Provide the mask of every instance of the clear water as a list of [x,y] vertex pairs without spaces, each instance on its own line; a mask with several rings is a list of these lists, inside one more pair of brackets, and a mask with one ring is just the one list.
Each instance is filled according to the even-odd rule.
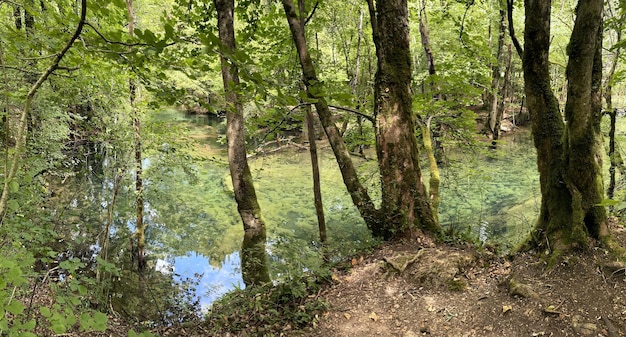
[[[208,159],[187,161],[185,165],[174,162],[158,152],[145,161],[145,193],[148,246],[151,262],[164,272],[171,273],[178,279],[195,278],[199,283],[197,290],[202,305],[207,306],[222,294],[236,287],[243,287],[240,272],[239,250],[243,236],[243,230],[232,193],[224,149],[215,139],[217,125],[197,117],[188,127],[200,142],[199,151]],[[493,242],[509,247],[523,238],[534,220],[539,201],[539,189],[534,150],[528,133],[522,132],[514,137],[506,138],[498,151],[454,155],[449,166],[442,170],[440,220],[445,228],[479,240]],[[317,226],[312,193],[310,159],[308,151],[291,151],[285,153],[255,157],[250,163],[259,201],[268,230],[268,251],[272,259],[271,272],[274,279],[315,267],[320,263]],[[330,246],[335,257],[347,256],[374,242],[345,190],[337,165],[327,147],[320,150],[321,182]],[[112,193],[112,173],[116,172],[115,163],[108,160],[102,175],[91,171],[67,180],[60,191],[67,197],[62,204],[67,214],[103,224]],[[115,206],[113,236],[134,230],[134,210],[132,176],[128,174]],[[375,191],[376,163],[354,158],[371,192]],[[172,122],[191,123],[180,115],[169,112],[156,117]]]

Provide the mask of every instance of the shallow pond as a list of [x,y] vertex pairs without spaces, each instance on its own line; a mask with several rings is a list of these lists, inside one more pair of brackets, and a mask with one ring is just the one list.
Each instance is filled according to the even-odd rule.
[[[243,236],[243,230],[231,189],[224,149],[216,140],[216,124],[198,116],[191,120],[170,112],[154,116],[170,123],[183,123],[200,143],[195,148],[205,159],[188,159],[182,164],[167,156],[168,151],[156,151],[145,160],[145,193],[148,246],[151,261],[163,272],[172,272],[177,279],[195,278],[199,282],[197,293],[205,307],[226,291],[244,286],[241,280],[239,250]],[[521,131],[515,135],[505,138],[498,151],[483,150],[470,153],[455,153],[447,167],[442,170],[440,221],[448,231],[478,240],[497,243],[505,248],[515,244],[525,236],[534,220],[540,199],[534,149],[528,132]],[[320,262],[317,226],[312,194],[310,158],[308,151],[294,151],[255,157],[250,163],[259,201],[268,230],[268,251],[271,255],[271,273],[275,279],[318,266]],[[335,259],[350,255],[365,247],[375,244],[345,190],[340,173],[328,147],[320,149],[321,182],[330,246]],[[83,219],[103,223],[113,187],[113,177],[117,166],[112,157],[104,160],[105,168],[74,177],[75,181],[67,180],[63,189],[69,199],[64,206]],[[116,204],[112,234],[133,230],[134,220],[132,176],[129,172]],[[354,159],[370,191],[375,191],[376,162]]]

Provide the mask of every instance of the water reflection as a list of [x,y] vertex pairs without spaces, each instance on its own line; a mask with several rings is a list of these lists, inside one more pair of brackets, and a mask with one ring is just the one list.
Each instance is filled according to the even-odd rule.
[[237,287],[243,287],[243,281],[241,275],[240,257],[238,252],[234,252],[228,255],[219,263],[220,267],[215,267],[210,263],[210,259],[195,252],[190,252],[188,255],[173,257],[171,262],[161,259],[157,261],[157,266],[161,266],[163,272],[173,272],[176,282],[182,282],[189,278],[197,279],[198,283],[196,290],[196,294],[200,299],[201,310],[205,311],[209,308],[210,304],[229,291]]
[[[168,141],[168,151],[155,151],[146,158],[145,189],[147,236],[151,264],[166,272],[170,270],[178,281],[199,276],[198,294],[204,307],[237,285],[243,287],[239,254],[243,230],[232,193],[224,153],[215,140],[215,129],[206,120],[198,119],[195,124],[184,124],[201,144],[199,148],[205,159],[185,157],[173,142]],[[528,133],[522,133],[515,138],[502,141],[500,153],[457,153],[442,172],[440,218],[444,228],[452,228],[482,241],[495,241],[512,246],[530,229],[539,196],[534,150]],[[310,269],[321,263],[310,173],[310,157],[307,151],[296,151],[254,159],[250,163],[259,201],[267,227],[272,276],[284,277],[295,271]],[[95,227],[94,231],[102,231],[115,182],[123,184],[115,205],[110,235],[112,244],[110,256],[119,256],[126,247],[130,233],[134,230],[134,199],[131,173],[126,174],[123,181],[117,182],[113,179],[125,163],[109,154],[102,157],[102,169],[85,171],[59,182],[56,191],[62,197],[57,200],[58,213],[64,222],[85,222]],[[373,240],[346,191],[336,163],[328,149],[320,149],[320,165],[323,197],[328,231],[328,243],[337,258],[351,254],[361,246],[371,244]],[[359,161],[357,165],[375,199],[377,192],[377,164],[373,161]],[[158,117],[168,121],[167,114]],[[184,122],[178,114],[173,118]]]

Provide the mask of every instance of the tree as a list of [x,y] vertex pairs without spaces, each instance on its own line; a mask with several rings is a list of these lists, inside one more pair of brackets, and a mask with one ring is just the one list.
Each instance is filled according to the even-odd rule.
[[324,129],[337,160],[347,188],[355,204],[373,235],[386,239],[410,237],[416,234],[418,230],[438,234],[440,229],[432,210],[420,172],[411,95],[411,65],[408,24],[408,10],[406,1],[379,2],[376,9],[372,1],[368,2],[378,59],[378,71],[376,75],[374,112],[376,117],[376,148],[381,179],[382,199],[381,210],[376,209],[367,191],[361,183],[337,127],[334,123],[324,95],[322,84],[318,79],[307,45],[303,28],[292,0],[283,0],[283,5],[295,45],[299,56],[308,97],[314,103]]
[[[38,78],[36,82],[32,84],[25,98],[24,103],[20,117],[16,139],[15,151],[10,159],[10,168],[6,169],[6,173],[4,181],[4,185],[0,199],[0,224],[2,224],[2,220],[6,214],[10,191],[20,187],[14,180],[20,165],[20,160],[26,144],[28,118],[31,111],[34,98],[39,89],[52,73],[58,69],[61,61],[79,37],[85,24],[86,13],[87,9],[86,0],[81,0],[81,8],[80,19],[74,32],[68,41],[61,50],[57,53],[52,62],[42,74]],[[5,161],[5,165],[9,165],[9,161]]]
[[531,116],[533,137],[537,151],[542,199],[539,217],[527,247],[537,247],[547,250],[554,259],[567,250],[587,247],[589,236],[613,247],[612,238],[608,230],[606,209],[599,205],[603,198],[600,121],[601,115],[601,64],[602,14],[603,0],[582,0],[578,2],[575,22],[568,49],[569,59],[567,67],[568,91],[565,107],[565,123],[561,115],[558,102],[550,86],[549,60],[551,1],[537,0],[525,0],[526,13],[524,38],[523,65],[526,95]]
[[417,228],[436,234],[440,229],[433,214],[427,192],[422,179],[412,106],[411,87],[411,60],[409,38],[408,9],[406,0],[377,1],[374,9],[373,0],[368,1],[374,41],[378,63],[374,91],[374,113],[376,117],[376,146],[381,179],[382,197],[381,211],[384,218],[383,236],[387,238],[395,236],[412,236]]
[[243,279],[246,286],[271,282],[267,266],[266,248],[266,233],[265,224],[262,217],[246,156],[244,133],[244,123],[243,108],[238,90],[239,82],[238,67],[231,61],[236,51],[233,12],[234,14],[234,0],[214,0],[218,18],[218,26],[221,45],[221,69],[226,101],[228,105],[227,116],[227,127],[228,159],[235,197],[244,228],[244,237],[241,254]]
[[328,104],[325,98],[322,84],[318,79],[307,45],[303,27],[297,13],[296,8],[291,0],[283,0],[282,2],[292,36],[299,58],[302,70],[303,80],[309,100],[313,102],[323,127],[339,166],[346,187],[355,205],[369,228],[375,236],[381,236],[378,214],[373,202],[367,191],[360,181],[347,149],[344,143],[338,128],[334,123]]

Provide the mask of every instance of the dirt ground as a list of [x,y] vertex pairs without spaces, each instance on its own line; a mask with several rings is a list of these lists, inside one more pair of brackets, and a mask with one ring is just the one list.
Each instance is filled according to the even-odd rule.
[[[622,264],[613,262],[606,251],[599,248],[566,257],[553,269],[547,270],[545,263],[531,254],[516,255],[513,259],[496,257],[488,252],[481,252],[469,247],[457,247],[424,243],[417,247],[414,243],[388,246],[368,257],[353,259],[353,269],[334,275],[335,284],[322,293],[332,306],[305,336],[337,337],[342,336],[457,336],[461,337],[480,336],[592,336],[617,337],[626,335],[626,276]],[[623,245],[626,233],[623,228],[613,228]]]
[[[330,304],[329,310],[319,315],[313,327],[298,332],[287,329],[271,336],[338,337],[368,337],[372,336],[407,337],[423,336],[464,337],[580,336],[609,337],[626,336],[626,264],[614,261],[604,249],[600,248],[563,257],[560,263],[550,270],[537,255],[530,253],[501,258],[485,249],[477,249],[469,245],[456,245],[436,244],[426,239],[417,242],[389,244],[370,255],[354,258],[348,270],[334,272],[331,284],[318,293]],[[152,331],[155,336],[211,336],[202,327],[203,322],[187,322],[178,326],[165,327]],[[112,317],[107,331],[103,333],[69,333],[65,336],[127,336],[129,325]],[[626,248],[626,228],[612,224],[612,230],[619,242]],[[250,336],[246,334],[228,333],[222,337]]]

